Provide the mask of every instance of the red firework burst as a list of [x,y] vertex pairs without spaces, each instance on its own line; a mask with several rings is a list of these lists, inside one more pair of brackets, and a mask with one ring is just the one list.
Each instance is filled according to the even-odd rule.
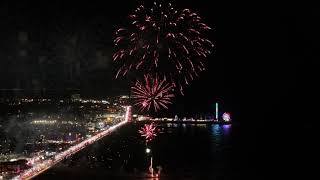
[[156,71],[167,76],[173,85],[179,87],[182,93],[183,86],[188,85],[201,71],[205,70],[205,65],[204,60],[211,52],[210,50],[213,46],[212,42],[204,37],[204,33],[212,28],[202,22],[200,16],[188,9],[180,10],[174,9],[170,3],[165,5],[154,2],[151,8],[146,8],[142,5],[135,9],[134,13],[129,16],[129,24],[128,28],[121,28],[116,31],[116,38],[113,40],[118,50],[113,56],[114,61],[118,61],[120,65],[116,77],[120,75],[125,75],[132,70],[137,70]]
[[150,124],[144,124],[144,125],[139,131],[139,132],[143,138],[144,137],[146,140],[146,142],[148,142],[152,140],[152,138],[153,140],[156,135],[157,137],[156,130],[156,126],[152,123]]
[[138,79],[136,83],[135,82],[135,86],[131,87],[132,91],[132,96],[135,102],[135,105],[139,107],[141,111],[148,110],[153,106],[154,110],[156,111],[162,108],[168,108],[167,105],[171,103],[171,99],[175,96],[172,94],[173,88],[173,86],[169,83],[166,82],[166,78],[162,79],[159,79],[157,75],[153,77],[151,75],[147,74],[145,75],[144,76],[144,82],[140,82]]

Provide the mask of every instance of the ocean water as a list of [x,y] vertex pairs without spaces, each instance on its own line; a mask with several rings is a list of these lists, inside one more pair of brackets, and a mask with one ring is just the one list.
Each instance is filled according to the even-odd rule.
[[157,124],[158,133],[154,140],[147,144],[151,150],[150,154],[146,153],[146,143],[138,132],[144,123],[130,123],[111,135],[101,140],[78,153],[35,178],[36,179],[152,179],[147,174],[152,157],[153,168],[156,173],[161,169],[159,179],[233,179],[243,178],[251,179],[262,176],[257,176],[257,170],[260,166],[253,163],[257,162],[251,154],[257,154],[255,143],[256,138],[250,139],[251,135],[255,133],[255,128],[244,128],[239,124],[224,125],[210,124]]

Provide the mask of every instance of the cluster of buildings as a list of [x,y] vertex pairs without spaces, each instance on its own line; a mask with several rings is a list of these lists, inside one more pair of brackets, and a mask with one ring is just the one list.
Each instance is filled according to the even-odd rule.
[[[45,160],[54,154],[65,150],[72,146],[105,130],[123,121],[125,117],[125,113],[129,100],[129,96],[120,96],[107,98],[103,100],[89,99],[85,99],[81,98],[77,95],[73,95],[72,98],[55,100],[46,98],[24,98],[1,102],[10,110],[7,114],[1,115],[0,124],[0,175],[6,177],[13,174],[17,174],[24,169],[28,168],[28,162],[35,157],[43,157]],[[18,111],[11,111],[10,108],[16,110]]]

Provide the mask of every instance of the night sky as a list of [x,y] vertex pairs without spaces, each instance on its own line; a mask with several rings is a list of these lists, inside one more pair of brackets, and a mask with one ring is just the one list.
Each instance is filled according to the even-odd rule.
[[[316,101],[317,89],[316,85],[319,75],[318,67],[319,47],[319,28],[316,23],[319,16],[319,9],[296,4],[275,4],[223,3],[188,0],[180,0],[173,3],[176,7],[189,8],[200,14],[205,22],[214,29],[207,35],[216,45],[214,54],[207,58],[208,68],[203,74],[186,89],[185,96],[178,96],[170,110],[164,113],[193,114],[199,112],[204,113],[214,111],[214,102],[218,101],[222,103],[225,111],[231,111],[238,119],[261,114],[267,118],[275,116],[272,112],[280,113],[282,111],[287,113],[294,109],[304,108],[304,113],[298,113],[294,115],[304,117],[312,110],[311,103]],[[80,91],[83,96],[102,97],[112,94],[120,93],[127,93],[129,89],[126,79],[114,80],[115,70],[112,65],[111,55],[114,51],[112,41],[114,37],[113,32],[126,21],[126,16],[137,6],[139,1],[124,1],[120,0],[115,2],[103,1],[98,2],[94,1],[78,2],[74,1],[11,2],[1,2],[0,12],[1,22],[1,44],[0,55],[4,62],[10,54],[14,54],[16,36],[20,31],[27,32],[31,43],[38,48],[35,53],[50,56],[58,56],[60,51],[53,51],[53,46],[58,46],[67,35],[78,34],[82,39],[78,61],[89,61],[81,64]],[[2,72],[7,69],[3,63],[1,68]],[[83,83],[82,79],[87,79],[87,83]],[[95,59],[92,64],[89,59]],[[63,81],[64,77],[58,77]],[[4,89],[6,84],[2,83]]]

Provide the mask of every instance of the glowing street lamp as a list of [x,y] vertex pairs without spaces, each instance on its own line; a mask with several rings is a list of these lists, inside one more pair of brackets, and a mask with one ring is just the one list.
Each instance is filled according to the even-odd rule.
[[216,115],[215,120],[218,120],[218,103],[216,101],[216,112],[215,117]]
[[150,148],[146,148],[146,152],[148,155],[151,151],[151,149]]

